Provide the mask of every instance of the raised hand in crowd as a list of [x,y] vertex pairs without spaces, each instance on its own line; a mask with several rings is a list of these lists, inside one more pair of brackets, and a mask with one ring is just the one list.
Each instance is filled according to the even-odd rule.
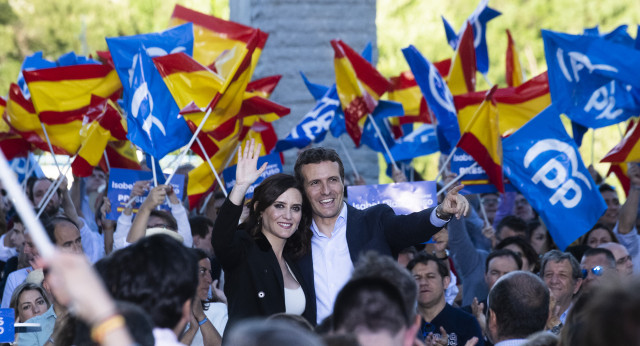
[[366,181],[362,175],[356,175],[354,172],[353,177],[353,185],[356,186],[361,185],[365,185],[367,184]]
[[407,182],[407,179],[403,171],[399,169],[394,166],[392,166],[392,178],[395,183],[406,182]]
[[219,279],[218,281],[217,279],[213,281],[211,285],[211,289],[213,297],[213,301],[218,302],[225,303],[223,304],[228,304],[227,298],[223,290],[218,287],[219,285]]
[[489,225],[490,224],[485,224],[485,226],[482,230],[482,235],[491,241],[491,248],[495,248],[498,243],[497,237],[496,236],[496,232],[493,226]]
[[260,142],[257,146],[252,138],[251,141],[245,146],[244,150],[238,150],[238,157],[236,169],[236,182],[232,190],[229,194],[229,200],[237,205],[241,205],[245,195],[252,183],[256,181],[265,170],[267,166],[266,162],[259,168],[257,168],[257,162],[260,155],[261,146]]
[[618,232],[621,234],[626,234],[632,231],[636,223],[638,212],[638,207],[640,203],[640,167],[638,162],[630,162],[628,166],[627,174],[630,181],[630,191],[624,204],[620,209],[618,221]]
[[484,303],[478,301],[477,297],[474,297],[473,301],[471,305],[472,315],[475,317],[479,324],[482,331],[484,332],[486,328],[486,317],[484,313]]
[[167,185],[158,185],[151,190],[145,200],[140,207],[138,212],[132,224],[126,239],[127,242],[132,243],[144,237],[147,228],[147,224],[151,211],[160,205],[164,203],[168,194],[168,191],[172,190],[172,187]]
[[99,207],[99,212],[97,218],[97,223],[99,227],[101,227],[104,238],[105,250],[105,254],[111,253],[113,249],[113,235],[116,228],[116,221],[107,219],[107,214],[111,213],[111,204],[109,198],[103,195],[102,199],[102,203]]
[[[150,185],[150,181],[146,180],[141,180],[143,181],[136,181],[133,186],[132,190],[129,197],[129,200],[140,197],[147,191],[149,190]],[[128,203],[128,207],[124,209],[123,213],[127,215],[131,215],[132,213],[133,207],[133,203],[129,204]]]

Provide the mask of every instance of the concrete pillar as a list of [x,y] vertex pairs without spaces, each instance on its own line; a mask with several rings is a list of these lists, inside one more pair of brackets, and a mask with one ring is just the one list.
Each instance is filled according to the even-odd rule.
[[[290,114],[274,123],[279,138],[284,138],[306,113],[313,108],[315,101],[306,88],[299,74],[301,70],[312,82],[327,85],[335,84],[335,76],[333,64],[333,51],[330,45],[330,40],[340,38],[357,51],[361,51],[370,40],[374,45],[374,62],[377,58],[376,23],[376,0],[230,0],[230,19],[248,25],[259,28],[268,33],[269,37],[254,75],[254,79],[281,73],[283,77],[272,96],[272,100],[290,108]],[[364,146],[357,150],[350,138],[346,134],[341,137],[360,172],[370,185],[377,183],[378,169],[376,153]],[[336,149],[343,160],[347,177],[353,172],[338,142],[329,134],[320,145]],[[291,149],[285,153],[285,172],[292,173],[298,150]]]

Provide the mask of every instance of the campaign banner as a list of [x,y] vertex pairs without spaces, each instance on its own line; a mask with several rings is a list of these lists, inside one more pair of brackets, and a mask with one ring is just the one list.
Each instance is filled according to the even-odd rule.
[[347,186],[347,203],[352,206],[358,209],[365,209],[378,204],[386,204],[390,206],[396,214],[403,215],[423,210],[437,205],[436,184],[434,181],[420,181],[416,182],[408,182],[378,185],[369,185]]
[[[132,170],[128,169],[112,168],[109,174],[108,192],[107,195],[111,203],[111,212],[107,215],[107,219],[116,220],[123,210],[128,201],[135,182],[143,180],[153,181],[153,173],[149,171]],[[175,174],[171,181],[171,184],[178,199],[182,200],[184,192],[184,175]],[[137,201],[133,203],[133,212],[137,213],[139,208],[148,195],[149,191],[145,191],[144,195],[139,197]],[[170,210],[168,199],[165,203],[160,206],[161,209],[168,211]],[[165,173],[165,178],[169,176]]]
[[7,343],[14,341],[15,335],[14,322],[15,324],[15,314],[14,309],[10,308],[2,308],[0,311],[0,342]]
[[[268,162],[266,169],[261,175],[249,188],[245,196],[248,199],[252,198],[254,189],[266,178],[277,173],[283,173],[282,164],[279,153],[275,153],[264,156],[258,158],[257,167],[261,167],[263,163]],[[222,173],[225,184],[225,187],[229,192],[235,184],[236,179],[236,165],[224,169]]]
[[[465,186],[460,192],[463,195],[471,194],[490,193],[497,193],[498,191],[496,187],[489,182],[488,176],[483,168],[479,165],[473,166],[476,162],[473,157],[460,148],[456,148],[451,159],[451,172],[452,172],[458,175],[464,174],[464,175],[459,182]],[[515,190],[513,186],[505,180],[504,186],[506,191],[513,191]]]

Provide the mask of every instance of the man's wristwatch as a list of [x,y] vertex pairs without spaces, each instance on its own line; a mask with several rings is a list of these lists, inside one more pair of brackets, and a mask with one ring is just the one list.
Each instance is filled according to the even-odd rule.
[[435,210],[436,216],[438,218],[445,221],[450,221],[452,217],[452,214],[445,213],[441,212],[441,205],[438,205]]

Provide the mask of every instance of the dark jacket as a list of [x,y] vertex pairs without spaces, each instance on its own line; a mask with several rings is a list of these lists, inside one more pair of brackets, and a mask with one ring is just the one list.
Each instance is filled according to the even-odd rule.
[[[213,229],[212,238],[212,244],[216,255],[224,271],[225,282],[224,290],[228,300],[228,321],[226,330],[240,320],[253,317],[267,317],[273,314],[285,312],[284,287],[282,272],[276,257],[269,242],[261,233],[258,239],[254,239],[245,231],[237,227],[242,210],[242,206],[236,206],[227,199],[221,207]],[[284,257],[295,277],[300,284],[305,294],[306,306],[303,316],[312,323],[315,319],[315,310],[310,310],[315,304],[313,290],[310,285],[306,283],[297,265],[289,255],[285,253]]]
[[[431,224],[430,217],[433,208],[405,215],[396,215],[391,207],[383,203],[363,210],[347,205],[347,221],[346,236],[351,259],[355,266],[360,254],[370,250],[374,250],[381,254],[396,258],[399,252],[408,247],[426,242],[441,229]],[[314,282],[314,276],[312,255],[311,252],[301,258],[298,262],[305,282],[309,283],[313,288]],[[307,298],[307,310],[312,309],[313,325],[316,325],[316,303],[315,290],[311,289],[311,298]]]

